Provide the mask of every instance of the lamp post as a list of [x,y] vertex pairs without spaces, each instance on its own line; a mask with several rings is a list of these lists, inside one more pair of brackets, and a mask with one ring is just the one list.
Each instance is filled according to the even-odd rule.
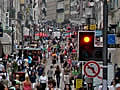
[[31,21],[29,21],[29,46],[31,42],[31,32],[30,34],[31,30]]
[[21,28],[22,32],[21,31],[22,35],[22,60],[23,58],[24,54],[23,56],[24,44],[24,32],[23,34],[24,26],[24,21],[21,22],[22,30]]
[[108,22],[108,9],[107,0],[104,0],[103,3],[103,89],[101,90],[108,90],[107,87],[107,78],[108,74],[107,73],[108,69],[107,65],[108,67],[107,54],[108,56],[107,43],[107,36]]
[[11,24],[12,22],[12,56],[14,52],[14,20],[12,20]]
[[36,20],[34,20],[33,24],[34,22],[34,27],[33,30],[34,30],[33,33],[34,31],[33,38],[34,42],[35,41],[35,37],[36,25]]
[[[91,23],[90,20],[92,16],[93,12],[92,14],[92,7],[88,7],[90,8],[86,8],[86,15],[87,19],[86,17],[87,21],[86,19],[87,22],[86,23],[88,27],[88,31],[90,31],[90,27]],[[93,78],[88,78],[88,83],[87,81],[88,87],[87,86],[88,89],[86,90],[93,90]]]

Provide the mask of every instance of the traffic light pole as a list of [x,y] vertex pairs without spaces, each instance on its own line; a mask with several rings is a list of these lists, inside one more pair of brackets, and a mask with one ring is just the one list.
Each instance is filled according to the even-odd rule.
[[101,90],[108,90],[107,87],[107,75],[108,77],[107,71],[108,67],[106,66],[108,66],[107,57],[108,52],[107,49],[107,36],[108,22],[108,9],[107,0],[104,0],[103,9],[103,89]]

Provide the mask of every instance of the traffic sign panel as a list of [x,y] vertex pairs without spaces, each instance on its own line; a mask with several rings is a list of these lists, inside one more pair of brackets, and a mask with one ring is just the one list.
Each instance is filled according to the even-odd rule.
[[108,44],[116,44],[116,38],[115,34],[108,34]]
[[76,79],[76,88],[82,88],[82,86],[83,80],[81,79]]
[[92,24],[94,25],[90,25],[90,30],[96,30],[96,24]]
[[[89,29],[92,30],[96,30],[96,24],[93,24],[89,26],[90,28]],[[84,26],[84,29],[88,30],[88,29],[88,25]]]
[[100,68],[99,64],[98,64],[94,61],[88,61],[84,66],[84,72],[86,76],[92,78],[96,77],[99,73],[100,72]]

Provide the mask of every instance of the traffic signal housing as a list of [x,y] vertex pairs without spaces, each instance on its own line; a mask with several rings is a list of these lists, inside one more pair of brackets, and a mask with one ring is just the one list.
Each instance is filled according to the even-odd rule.
[[82,61],[87,61],[92,60],[101,61],[102,59],[102,49],[98,47],[94,47],[95,32],[93,31],[80,31],[78,35],[79,40],[78,38],[79,42],[78,40],[79,44],[79,60]]

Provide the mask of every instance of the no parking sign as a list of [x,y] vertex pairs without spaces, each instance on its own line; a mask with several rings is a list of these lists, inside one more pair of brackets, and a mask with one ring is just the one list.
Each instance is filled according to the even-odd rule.
[[94,61],[88,61],[84,66],[84,72],[86,76],[90,78],[94,78],[94,77],[98,76],[99,72],[100,72],[100,68],[99,64]]

